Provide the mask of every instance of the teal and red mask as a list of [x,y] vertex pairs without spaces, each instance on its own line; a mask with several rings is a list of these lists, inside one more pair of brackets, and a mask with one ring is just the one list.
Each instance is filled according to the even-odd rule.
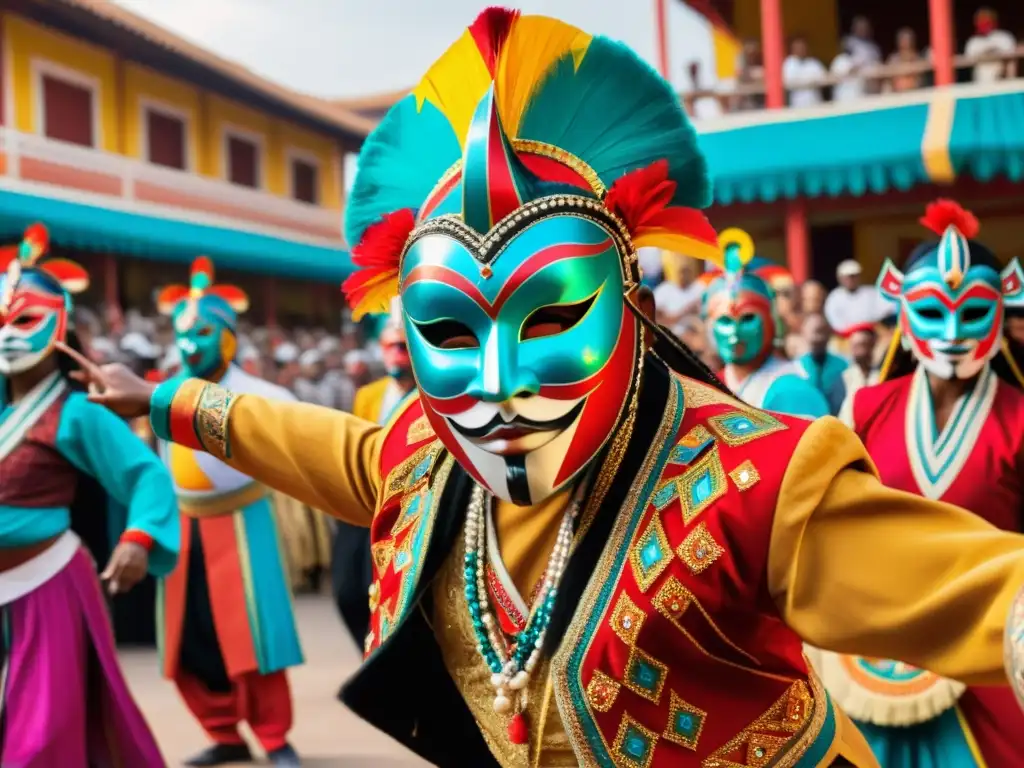
[[0,266],[4,271],[0,279],[0,375],[8,376],[30,370],[52,354],[56,343],[65,341],[70,322],[71,294],[86,290],[89,276],[81,266],[63,259],[49,259],[41,261],[47,252],[49,240],[47,231],[43,225],[37,224],[27,229],[20,245],[0,250]]
[[[343,285],[356,317],[367,311],[387,311],[392,297],[400,294],[410,360],[424,411],[439,439],[475,480],[497,497],[522,505],[541,502],[579,479],[603,452],[635,406],[640,382],[644,335],[633,298],[641,281],[635,248],[649,246],[718,259],[716,235],[699,209],[708,203],[710,190],[693,131],[670,88],[625,47],[551,19],[490,8],[430,71],[412,95],[397,104],[365,145],[347,213],[347,235],[358,271]],[[538,36],[548,43],[539,55],[534,44]]]
[[974,240],[979,230],[977,219],[951,200],[940,200],[928,206],[921,223],[940,236],[939,242],[922,243],[911,255],[903,272],[899,271],[890,260],[884,264],[877,285],[884,296],[899,305],[898,323],[902,342],[927,371],[942,378],[971,379],[1002,349],[1005,306],[1024,306],[1024,274],[1015,258],[1003,269],[992,252]]
[[213,263],[206,257],[199,257],[193,262],[189,286],[173,285],[162,289],[157,300],[159,310],[172,318],[178,349],[181,357],[183,370],[187,375],[200,378],[212,378],[223,372],[234,359],[237,349],[236,323],[237,315],[248,308],[248,298],[242,290],[233,286],[214,283]]
[[772,288],[756,271],[753,241],[746,232],[734,228],[722,231],[719,240],[725,259],[725,270],[709,283],[702,302],[702,313],[712,341],[720,358],[726,365],[758,366],[771,354],[774,347],[777,323]]

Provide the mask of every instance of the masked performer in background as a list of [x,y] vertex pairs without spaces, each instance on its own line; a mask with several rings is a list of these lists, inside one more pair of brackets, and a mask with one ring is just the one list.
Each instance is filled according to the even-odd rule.
[[810,418],[828,415],[829,406],[823,395],[809,383],[798,366],[780,357],[775,349],[779,323],[771,287],[758,272],[753,242],[747,232],[731,227],[720,234],[719,241],[725,261],[725,270],[710,281],[704,296],[702,311],[712,342],[725,365],[724,378],[731,390],[745,402],[755,407]]
[[[334,595],[339,612],[358,646],[362,647],[368,631],[370,614],[367,597],[372,580],[372,565],[370,555],[370,534],[366,526],[358,526],[339,521],[333,545],[332,560]],[[385,376],[358,389],[355,395],[353,413],[356,417],[383,426],[415,387],[399,299],[394,299],[388,320],[379,337],[382,361],[386,372]]]
[[361,270],[345,285],[357,312],[386,310],[400,292],[417,392],[384,427],[317,406],[276,402],[193,378],[153,387],[122,367],[90,368],[96,399],[129,414],[151,411],[155,431],[370,530],[374,567],[366,662],[343,693],[349,708],[426,759],[441,766],[680,766],[877,764],[866,742],[824,690],[804,659],[801,640],[841,651],[900,658],[970,682],[1006,686],[1002,632],[1024,578],[1024,536],[998,530],[962,509],[883,487],[857,437],[834,418],[813,421],[763,412],[729,396],[711,373],[637,307],[639,246],[718,257],[716,236],[699,209],[710,202],[710,184],[696,137],[671,87],[625,46],[548,18],[494,9],[485,12],[368,137],[347,211],[347,235]]
[[[252,759],[249,749],[237,727],[245,719],[274,765],[298,765],[298,759],[286,739],[292,724],[292,700],[285,669],[303,663],[284,558],[275,518],[282,506],[267,485],[203,452],[174,444],[161,444],[161,452],[173,478],[181,512],[182,561],[164,583],[162,652],[165,675],[174,681],[186,703],[214,743],[189,761],[189,765],[205,766]],[[202,256],[193,263],[190,286],[168,286],[158,296],[159,311],[171,315],[186,374],[242,392],[248,392],[279,401],[295,400],[288,391],[246,373],[234,364],[237,314],[248,308],[248,297],[235,286],[214,284],[212,261]]]
[[118,664],[108,611],[93,560],[82,541],[109,553],[108,532],[117,529],[120,538],[102,574],[112,594],[127,592],[149,572],[161,577],[173,568],[178,550],[178,530],[170,480],[156,456],[111,412],[90,402],[70,376],[72,360],[53,354],[56,341],[78,345],[70,328],[71,294],[85,289],[89,279],[82,267],[62,259],[44,259],[49,240],[43,225],[33,225],[19,246],[0,251],[0,499],[0,682],[0,765],[22,768],[99,765],[164,766],[159,750],[127,687]]
[[[1024,381],[1003,332],[1004,308],[1024,306],[1021,269],[1015,259],[1003,269],[992,252],[975,238],[980,228],[975,217],[949,200],[931,204],[921,222],[939,238],[922,243],[910,256],[902,272],[887,261],[878,280],[879,291],[899,307],[898,334],[882,372],[884,383],[858,390],[844,405],[844,416],[863,441],[885,485],[968,509],[998,528],[1021,532],[1024,519]],[[856,719],[884,768],[951,768],[1019,765],[1024,718],[1009,689],[964,684],[900,662],[822,653],[817,660],[825,683],[840,706]]]

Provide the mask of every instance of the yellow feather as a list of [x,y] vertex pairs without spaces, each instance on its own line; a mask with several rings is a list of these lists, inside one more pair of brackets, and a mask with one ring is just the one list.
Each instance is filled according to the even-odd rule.
[[555,62],[571,51],[578,67],[592,38],[581,30],[552,18],[540,16],[522,16],[515,22],[503,47],[496,69],[495,82],[499,111],[506,133],[513,138],[518,136],[519,122],[531,97]]
[[491,84],[490,74],[471,33],[467,29],[463,34],[428,71],[413,92],[416,96],[418,109],[422,109],[423,101],[428,101],[441,111],[449,121],[461,145],[466,137],[475,109]]
[[358,305],[352,308],[352,321],[359,321],[364,315],[390,312],[392,299],[400,293],[397,273],[389,279],[381,281],[368,290]]
[[633,239],[633,244],[636,248],[649,247],[656,247],[709,262],[722,267],[724,262],[721,250],[715,245],[683,235],[666,230],[653,230]]

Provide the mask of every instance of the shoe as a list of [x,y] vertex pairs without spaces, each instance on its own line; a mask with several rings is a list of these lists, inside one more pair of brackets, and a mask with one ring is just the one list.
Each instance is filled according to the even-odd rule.
[[233,763],[252,762],[253,758],[249,748],[245,743],[240,744],[214,744],[186,761],[185,766],[216,766]]
[[271,765],[283,768],[298,768],[302,765],[299,757],[293,748],[290,745],[286,744],[278,749],[268,752],[267,756]]

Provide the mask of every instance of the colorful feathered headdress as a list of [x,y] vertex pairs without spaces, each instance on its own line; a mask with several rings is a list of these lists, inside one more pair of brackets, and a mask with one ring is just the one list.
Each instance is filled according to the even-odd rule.
[[43,260],[49,250],[49,236],[47,228],[42,224],[36,223],[26,229],[21,242],[17,245],[0,248],[0,268],[6,275],[3,293],[0,297],[0,312],[5,313],[17,287],[22,278],[33,273],[42,274],[64,291],[70,307],[70,295],[80,293],[88,288],[89,278],[87,271],[75,262],[61,258]]
[[527,203],[556,193],[587,197],[628,236],[632,248],[655,246],[718,262],[719,256],[715,233],[700,209],[710,203],[711,189],[695,133],[670,85],[623,44],[589,34],[554,19],[495,8],[485,10],[459,40],[436,62],[412,93],[393,107],[364,144],[346,215],[346,234],[357,270],[342,286],[357,318],[366,312],[386,312],[397,292],[400,261],[411,235],[432,218],[455,215],[482,236],[500,237],[502,227]]
[[163,314],[174,317],[175,330],[184,332],[191,328],[202,313],[210,313],[233,329],[238,315],[249,308],[249,299],[243,290],[235,286],[224,284],[214,284],[214,267],[209,257],[200,256],[192,263],[189,286],[177,284],[164,287],[157,296],[157,308]]

